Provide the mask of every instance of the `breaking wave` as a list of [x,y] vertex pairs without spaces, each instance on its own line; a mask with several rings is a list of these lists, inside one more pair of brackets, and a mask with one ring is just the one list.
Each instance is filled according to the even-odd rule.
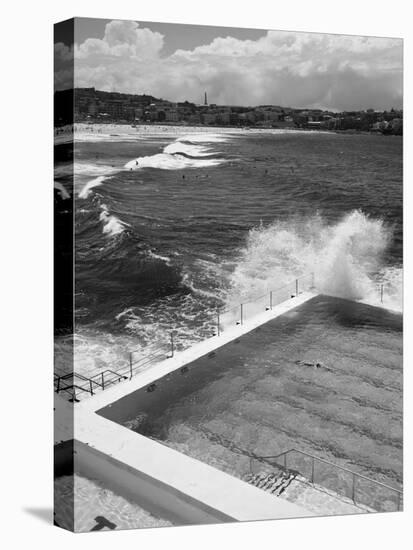
[[119,167],[117,168],[114,166],[102,164],[97,163],[95,164],[80,162],[75,162],[73,166],[73,172],[75,176],[96,176],[104,176],[119,171]]
[[199,157],[206,157],[212,154],[209,148],[180,141],[175,141],[164,148],[163,152],[169,154],[184,154],[194,158]]
[[100,221],[103,222],[103,233],[110,236],[114,236],[122,233],[129,224],[120,220],[120,219],[115,216],[110,214],[108,207],[104,204],[99,205],[101,209],[101,213],[99,217]]
[[79,193],[79,198],[85,199],[90,195],[92,187],[93,188],[102,185],[103,181],[108,178],[104,176],[97,176],[99,177],[93,179],[86,184],[81,190]]
[[206,135],[200,135],[196,134],[183,137],[164,147],[163,152],[148,156],[139,157],[126,163],[125,169],[130,170],[138,170],[142,168],[154,168],[166,170],[180,170],[188,168],[200,168],[216,166],[226,161],[222,158],[211,158],[218,153],[211,151],[211,148],[203,145],[199,145],[199,143],[210,143],[227,141],[223,137],[212,134]]
[[54,188],[59,194],[62,200],[70,199],[70,194],[69,192],[63,184],[55,180],[54,183]]
[[[100,185],[111,175],[119,171],[118,167],[101,164],[95,164],[76,162],[73,168],[74,172],[75,186],[79,198],[86,199],[91,193],[91,189]],[[93,179],[86,180],[89,176]]]
[[318,214],[306,220],[284,221],[276,222],[269,226],[262,226],[250,230],[246,246],[242,251],[230,278],[230,289],[226,300],[228,305],[232,305],[247,297],[251,298],[288,284],[297,277],[314,273],[317,290],[326,294],[353,300],[365,301],[376,305],[380,304],[380,284],[384,285],[384,305],[391,309],[402,310],[402,268],[383,265],[384,254],[392,238],[392,231],[382,220],[372,218],[358,210],[345,215],[338,223],[328,225]]

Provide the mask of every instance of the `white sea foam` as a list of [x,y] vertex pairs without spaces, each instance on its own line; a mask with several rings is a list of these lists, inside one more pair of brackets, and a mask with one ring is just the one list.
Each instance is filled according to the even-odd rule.
[[249,234],[246,247],[242,252],[230,278],[230,290],[226,302],[231,306],[246,298],[251,298],[288,284],[298,276],[314,273],[317,290],[327,294],[354,300],[361,300],[380,305],[380,284],[384,283],[384,305],[392,309],[402,310],[402,288],[401,283],[402,269],[398,267],[382,267],[382,257],[393,234],[382,220],[369,217],[360,211],[353,211],[343,217],[341,221],[332,225],[326,223],[317,215],[303,221],[276,222],[269,226],[252,229]]
[[70,195],[66,188],[65,189],[64,185],[57,181],[54,181],[54,189],[56,189],[59,193],[62,199],[70,199]]
[[225,161],[222,159],[194,159],[175,154],[173,155],[165,153],[160,153],[150,156],[139,157],[135,160],[128,162],[125,166],[126,169],[131,170],[135,170],[143,168],[155,168],[167,170],[181,170],[187,168],[195,168],[210,167],[218,165]]
[[125,165],[125,169],[130,170],[138,170],[142,168],[154,168],[166,170],[181,170],[187,168],[200,168],[216,166],[227,161],[222,158],[210,158],[214,153],[210,147],[185,142],[188,141],[196,141],[199,143],[219,141],[226,141],[224,138],[220,139],[218,135],[210,134],[207,136],[192,134],[178,139],[164,147],[163,152],[149,156],[139,157],[129,162]]
[[183,153],[195,157],[204,156],[208,156],[212,154],[210,148],[202,146],[187,143],[183,143],[179,140],[168,145],[164,148],[163,152],[169,154],[176,154]]
[[82,162],[75,162],[74,164],[73,171],[75,176],[93,176],[108,175],[116,172],[121,169],[114,166],[103,164],[98,163],[94,164]]
[[101,212],[99,218],[103,223],[103,233],[107,234],[110,236],[114,236],[119,234],[123,232],[124,230],[129,224],[120,220],[120,219],[115,216],[110,214],[108,207],[104,204],[100,204]]
[[[90,194],[92,188],[99,186],[112,174],[117,172],[121,169],[118,167],[102,164],[96,164],[75,162],[74,167],[75,186],[78,193],[78,197],[85,200]],[[84,183],[88,176],[93,178]]]
[[148,167],[170,170],[179,170],[187,168],[198,168],[215,166],[221,164],[222,160],[218,159],[191,159],[183,156],[162,153],[151,156],[141,157],[137,159],[138,163],[137,165],[135,160],[126,164],[126,169],[136,169]]
[[102,184],[106,178],[105,176],[98,176],[98,177],[91,180],[84,186],[78,194],[79,198],[86,199],[90,194],[92,189],[95,187],[102,185]]
[[169,257],[157,254],[151,250],[148,250],[147,252],[148,256],[152,257],[154,259],[160,260],[165,262],[169,266],[171,261]]

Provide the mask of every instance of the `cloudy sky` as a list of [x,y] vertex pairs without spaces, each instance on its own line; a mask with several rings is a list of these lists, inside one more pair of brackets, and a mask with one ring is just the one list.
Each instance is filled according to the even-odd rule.
[[93,86],[97,89],[133,93],[146,93],[173,101],[186,100],[201,103],[206,89],[210,103],[237,105],[271,104],[296,107],[308,107],[338,110],[402,107],[403,48],[401,39],[379,38],[216,27],[208,27],[128,21],[111,21],[99,19],[75,19],[75,46],[63,41],[55,45],[57,74],[56,83],[59,88],[65,88],[71,57],[75,56],[75,86],[80,87]]

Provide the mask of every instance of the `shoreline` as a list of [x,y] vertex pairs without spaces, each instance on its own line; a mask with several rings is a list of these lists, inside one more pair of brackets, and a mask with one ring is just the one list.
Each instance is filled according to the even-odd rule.
[[[54,129],[54,144],[58,145],[72,141],[83,136],[100,135],[103,137],[121,137],[123,136],[141,138],[149,137],[174,136],[185,134],[198,134],[202,133],[215,134],[247,135],[250,134],[279,134],[283,133],[296,134],[302,133],[315,135],[322,134],[353,135],[380,135],[386,137],[392,134],[386,134],[378,132],[355,130],[341,130],[315,129],[288,127],[281,128],[261,127],[244,127],[189,125],[147,124],[142,124],[132,125],[128,123],[117,123],[82,122],[55,128]],[[392,136],[403,138],[402,134],[401,136]]]
[[293,128],[294,127],[284,128],[246,128],[222,126],[182,125],[168,125],[158,124],[154,125],[144,124],[133,126],[129,124],[111,123],[76,123],[73,125],[69,125],[60,127],[54,129],[54,144],[58,145],[91,136],[112,137],[122,137],[142,139],[153,137],[177,137],[186,134],[226,134],[235,136],[259,134],[284,134],[288,133],[293,134],[304,133],[317,135],[321,133],[330,134],[335,132],[327,130],[320,130]]

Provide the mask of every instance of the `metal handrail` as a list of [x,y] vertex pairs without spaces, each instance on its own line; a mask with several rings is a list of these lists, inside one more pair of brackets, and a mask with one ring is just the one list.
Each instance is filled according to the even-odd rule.
[[386,484],[363,475],[344,467],[301,450],[293,448],[276,455],[253,457],[250,458],[250,471],[252,474],[252,464],[253,460],[265,462],[269,460],[276,460],[284,456],[284,468],[287,469],[287,455],[294,452],[308,457],[312,459],[312,476],[311,483],[314,484],[314,462],[315,460],[351,474],[353,483],[352,488],[352,499],[355,503],[355,477],[360,478],[393,492],[397,494],[397,508],[399,511],[402,495],[403,497],[403,492]]
[[291,288],[294,284],[296,293],[298,295],[298,285],[299,281],[307,278],[311,277],[312,284],[311,287],[314,287],[314,273],[309,273],[311,274],[304,275],[292,280],[288,283],[275,289],[271,289],[267,290],[264,294],[247,299],[242,300],[242,302],[228,309],[224,310],[218,309],[219,313],[222,314],[229,312],[237,308],[241,306],[239,305],[250,303],[258,300],[270,295],[270,294],[274,294],[280,291],[290,287]]
[[[171,332],[170,341],[163,348],[157,348],[153,349],[156,344],[150,344],[145,348],[152,352],[134,361],[134,354],[138,352],[142,352],[142,347],[129,351],[129,364],[118,371],[107,369],[88,377],[74,371],[63,375],[55,375],[56,391],[58,393],[76,387],[81,390],[94,395],[94,388],[99,388],[104,389],[116,381],[131,379],[137,370],[149,364],[157,358],[165,355],[166,359],[174,356],[175,350],[175,344],[173,332]],[[240,319],[237,324],[243,324],[245,316],[245,305],[269,296],[269,306],[265,308],[267,311],[273,308],[273,295],[295,284],[295,295],[299,295],[299,281],[307,278],[311,276],[312,283],[310,288],[314,288],[314,272],[296,279],[274,290],[269,290],[264,294],[244,301],[238,305],[225,310],[216,309],[217,323],[215,335],[221,336],[221,315],[240,308]],[[70,379],[74,382],[76,378],[88,383],[89,389],[73,383],[69,385],[61,387],[61,381],[66,381]],[[115,378],[104,378],[107,373],[113,374]]]
[[[57,386],[56,390],[59,394],[61,380],[65,380],[76,377],[86,382],[89,382],[89,389],[79,387],[93,395],[93,385],[104,390],[106,386],[114,383],[113,378],[105,381],[104,374],[109,372],[115,376],[118,381],[132,378],[137,369],[141,368],[149,364],[157,358],[162,356],[166,353],[166,358],[170,358],[174,356],[175,350],[175,344],[173,331],[170,332],[170,341],[161,348],[159,347],[137,360],[134,360],[134,354],[138,352],[142,352],[142,347],[129,351],[129,364],[117,371],[107,369],[96,374],[89,378],[84,376],[79,373],[73,372],[63,375],[54,375]],[[236,322],[237,325],[243,325],[245,318],[245,305],[260,300],[268,295],[269,300],[268,304],[265,308],[266,311],[272,310],[274,305],[273,296],[287,288],[291,288],[295,284],[294,292],[291,297],[297,296],[300,292],[299,283],[310,278],[311,280],[309,287],[310,290],[315,288],[315,282],[314,271],[296,279],[276,289],[268,290],[266,293],[251,299],[245,299],[242,303],[225,310],[218,308],[215,313],[216,319],[216,328],[212,334],[214,336],[220,336],[222,332],[221,323],[221,316],[227,313],[234,312],[239,308],[240,316]],[[383,302],[383,289],[384,285],[383,282],[380,286],[381,301]],[[157,343],[147,345],[145,349],[152,350]],[[97,382],[96,378],[101,378],[101,383]]]

